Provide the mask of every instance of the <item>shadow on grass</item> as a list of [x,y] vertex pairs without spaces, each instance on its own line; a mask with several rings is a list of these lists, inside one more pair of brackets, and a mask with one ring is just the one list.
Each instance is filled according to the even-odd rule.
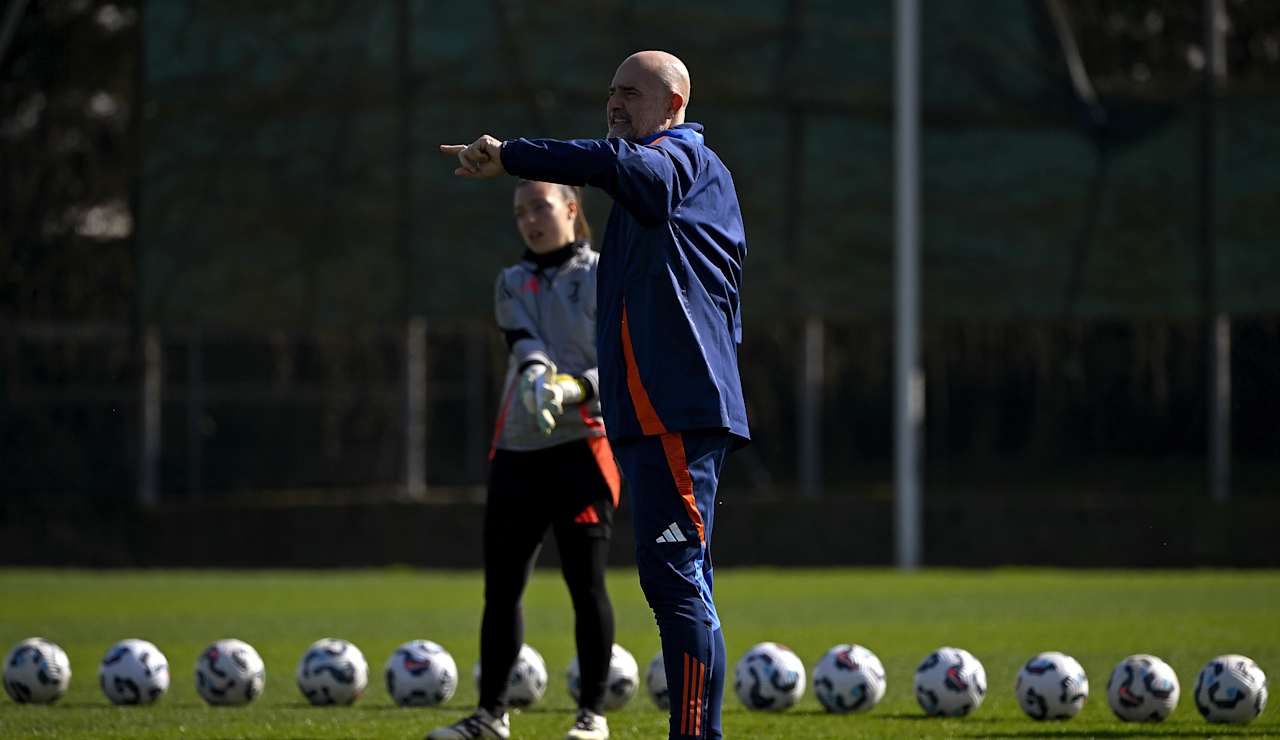
[[[1068,728],[1061,724],[1053,723],[1015,730],[982,729],[972,735],[987,738],[1166,738],[1189,737],[1207,738],[1216,737],[1277,737],[1273,728],[1265,727],[1252,728],[1243,726],[1216,725],[1200,728],[1181,726],[1163,726],[1159,724],[1138,724],[1120,729],[1092,728]],[[914,713],[872,715],[867,719],[891,720],[896,721],[911,720],[937,722],[942,719]],[[965,725],[978,725],[1007,722],[1009,720],[996,717],[953,718]],[[815,710],[813,714],[825,714]]]
[[916,713],[898,713],[896,714],[871,714],[868,719],[903,721],[924,721],[935,723],[951,720],[962,722],[966,724],[975,724],[1003,722],[1007,720],[998,717],[984,716],[952,717],[937,717]]
[[[447,706],[414,706],[402,707],[393,704],[371,703],[367,704],[357,703],[353,705],[333,706],[340,709],[354,709],[362,711],[377,712],[390,711],[407,713],[416,711],[425,712],[433,712],[456,713],[460,718],[468,715],[474,711],[474,707]],[[541,706],[516,710],[508,710],[513,718],[523,715],[563,715],[571,717],[576,714],[578,708],[574,707]],[[312,705],[304,703],[286,705],[290,708],[300,708],[313,709]]]
[[[882,713],[865,715],[853,721],[874,720],[925,720],[936,722],[952,719],[975,724],[996,722],[1003,721],[998,718],[985,716],[980,717],[946,718],[932,717],[917,713],[908,713],[886,714]],[[860,715],[845,715],[829,712],[824,709],[807,707],[805,708],[792,708],[772,716],[795,716],[835,718],[836,721],[843,721],[843,717],[854,717]]]
[[1183,727],[1171,727],[1163,728],[1157,725],[1148,725],[1125,729],[1114,730],[1102,729],[1083,730],[999,731],[984,733],[983,737],[998,738],[1150,738],[1173,737],[1192,737],[1207,738],[1224,736],[1243,737],[1255,736],[1262,737],[1275,737],[1267,728],[1258,728],[1252,731],[1248,728],[1226,728],[1219,726],[1202,729]]

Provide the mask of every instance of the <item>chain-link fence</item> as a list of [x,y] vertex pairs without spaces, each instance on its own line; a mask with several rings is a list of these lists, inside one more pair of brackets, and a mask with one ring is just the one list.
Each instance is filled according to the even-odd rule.
[[[39,498],[69,494],[120,501],[151,497],[160,502],[249,497],[421,495],[437,499],[479,495],[506,359],[500,334],[485,321],[436,322],[346,331],[271,331],[153,330],[145,333],[143,387],[129,382],[130,340],[125,327],[114,325],[21,325],[4,332],[6,436],[3,452],[6,492]],[[1198,323],[1147,320],[1126,322],[949,322],[927,326],[926,454],[931,491],[1026,494],[1078,492],[1200,494],[1205,427]],[[783,496],[805,494],[885,496],[891,488],[891,327],[883,321],[824,321],[750,321],[742,350],[742,368],[755,440],[729,467],[726,489],[738,495]],[[1237,494],[1274,495],[1280,448],[1273,432],[1280,410],[1280,321],[1244,320],[1234,327],[1236,403],[1234,415]],[[415,332],[421,332],[421,350],[413,351]]]

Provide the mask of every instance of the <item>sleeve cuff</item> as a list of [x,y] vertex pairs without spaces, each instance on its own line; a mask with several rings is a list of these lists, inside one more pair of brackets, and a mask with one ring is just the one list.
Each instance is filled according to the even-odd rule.
[[521,374],[533,365],[542,365],[548,367],[552,364],[549,357],[542,353],[534,353],[520,362],[517,368],[517,373]]
[[575,376],[575,378],[583,388],[583,402],[589,401],[597,396],[597,391],[594,385],[588,377],[584,375],[582,376]]

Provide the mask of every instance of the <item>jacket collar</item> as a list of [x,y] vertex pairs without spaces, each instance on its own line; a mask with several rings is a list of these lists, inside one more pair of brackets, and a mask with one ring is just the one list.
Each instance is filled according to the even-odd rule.
[[666,130],[657,132],[636,141],[642,145],[649,145],[661,138],[668,137],[677,138],[697,144],[704,144],[703,125],[691,122],[681,124]]
[[521,260],[531,263],[539,270],[560,266],[569,260],[581,249],[586,248],[588,242],[579,240],[546,253],[538,254],[529,249],[525,250]]

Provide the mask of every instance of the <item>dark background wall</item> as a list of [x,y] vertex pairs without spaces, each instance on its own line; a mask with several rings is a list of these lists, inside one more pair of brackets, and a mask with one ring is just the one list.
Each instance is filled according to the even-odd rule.
[[[295,506],[174,507],[156,511],[87,510],[29,515],[0,514],[0,565],[108,567],[351,567],[398,565],[455,568],[481,567],[481,503],[423,504],[366,502]],[[1236,501],[1218,506],[1160,496],[1132,496],[1121,499],[1100,496],[1034,497],[980,495],[932,498],[925,507],[924,562],[932,566],[1042,565],[1064,567],[1280,567],[1280,549],[1273,544],[1274,523],[1280,520],[1280,502],[1274,498]],[[753,565],[808,566],[889,565],[893,559],[892,502],[885,497],[798,501],[739,499],[729,494],[718,507],[713,559],[721,567]],[[634,537],[625,503],[616,523],[610,561],[615,566],[633,563]],[[548,537],[539,563],[553,568],[558,562],[554,540]]]

